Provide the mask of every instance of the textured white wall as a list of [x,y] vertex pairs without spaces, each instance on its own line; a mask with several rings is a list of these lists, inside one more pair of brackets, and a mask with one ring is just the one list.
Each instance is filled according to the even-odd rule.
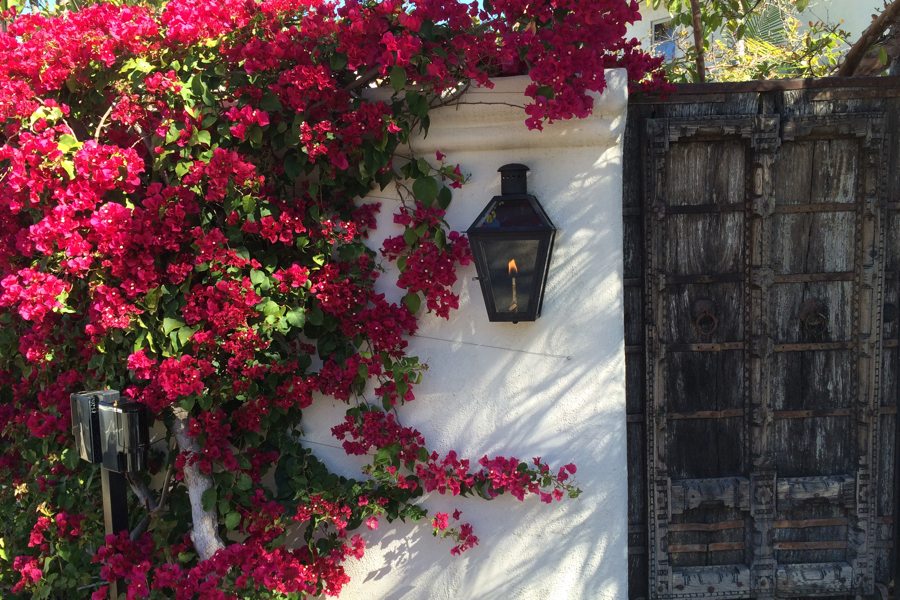
[[[540,455],[555,468],[574,461],[583,497],[546,505],[533,498],[520,502],[506,494],[492,501],[429,494],[422,502],[429,512],[462,510],[462,522],[471,522],[481,544],[459,557],[450,556],[451,542],[431,538],[429,524],[381,523],[380,530],[365,533],[367,556],[345,563],[353,581],[342,592],[341,600],[399,600],[626,599],[627,572],[627,498],[621,218],[622,174],[621,140],[628,88],[623,70],[607,72],[609,87],[588,119],[556,123],[541,132],[526,130],[522,105],[527,77],[498,80],[494,90],[471,89],[460,107],[445,108],[433,116],[429,138],[412,142],[414,151],[431,160],[438,148],[473,178],[462,190],[456,190],[446,219],[454,230],[465,230],[500,187],[499,166],[516,161],[530,166],[529,191],[537,196],[558,229],[542,317],[534,323],[489,323],[473,265],[459,269],[460,308],[446,320],[424,315],[418,334],[410,340],[410,352],[431,366],[413,401],[399,410],[401,422],[422,432],[430,448],[443,453],[453,449],[474,462],[485,454],[511,456],[527,461]],[[321,459],[336,472],[355,478],[366,461],[346,456],[329,431],[344,416],[345,404],[321,399],[305,413],[304,435]],[[372,247],[403,231],[391,221],[397,202],[388,189],[373,196],[384,204]],[[396,301],[402,296],[393,271],[382,277],[380,290]]]

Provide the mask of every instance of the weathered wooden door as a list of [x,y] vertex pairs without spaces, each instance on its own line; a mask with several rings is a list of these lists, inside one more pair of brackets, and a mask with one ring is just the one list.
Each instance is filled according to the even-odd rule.
[[[884,112],[798,111],[773,109],[711,116],[645,116],[642,120],[642,229],[643,407],[639,440],[644,470],[632,469],[632,477],[643,477],[644,544],[646,595],[652,598],[746,598],[873,595],[888,590],[883,565],[876,577],[876,551],[884,564],[893,538],[892,513],[885,514],[884,495],[893,496],[893,449],[896,387],[885,385],[885,346],[897,346],[883,337],[897,316],[896,293],[884,291],[897,282],[885,280],[888,255],[898,253],[886,241],[889,150]],[[885,453],[891,456],[891,468],[885,470]]]

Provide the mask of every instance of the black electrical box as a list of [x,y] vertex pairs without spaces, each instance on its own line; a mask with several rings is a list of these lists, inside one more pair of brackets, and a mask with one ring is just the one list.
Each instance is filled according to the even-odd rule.
[[77,449],[81,458],[89,463],[101,464],[108,470],[122,473],[146,470],[148,464],[149,430],[146,406],[140,403],[120,401],[120,392],[113,390],[79,392],[70,396],[73,433]]

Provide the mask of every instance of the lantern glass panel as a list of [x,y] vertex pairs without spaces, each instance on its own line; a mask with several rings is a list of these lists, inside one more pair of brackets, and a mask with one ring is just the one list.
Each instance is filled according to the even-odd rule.
[[540,271],[537,263],[540,240],[534,239],[517,240],[505,239],[494,239],[483,241],[484,256],[488,267],[490,286],[496,313],[501,314],[525,313],[534,308],[531,304],[536,296],[534,292],[536,283],[540,285]]
[[510,198],[495,197],[489,210],[485,211],[475,226],[481,228],[539,227],[543,225],[541,217],[527,198]]

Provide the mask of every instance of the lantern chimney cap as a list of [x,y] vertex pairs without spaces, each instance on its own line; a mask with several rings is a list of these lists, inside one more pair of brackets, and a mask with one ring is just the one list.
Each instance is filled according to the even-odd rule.
[[527,173],[530,169],[525,164],[512,163],[501,166],[498,170],[501,174],[501,195],[514,194],[527,194]]

